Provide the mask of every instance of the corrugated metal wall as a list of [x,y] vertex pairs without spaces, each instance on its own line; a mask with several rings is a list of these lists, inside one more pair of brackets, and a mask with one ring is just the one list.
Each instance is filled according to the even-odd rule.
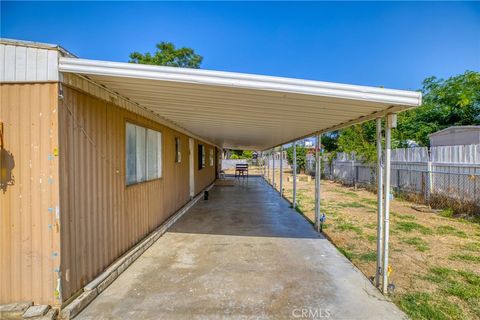
[[[64,98],[59,104],[60,130],[61,219],[62,261],[62,286],[63,300],[67,299],[102,271],[117,258],[158,226],[189,200],[189,154],[188,137],[164,126],[130,112],[106,101],[65,86],[63,90]],[[130,186],[125,186],[125,124],[127,120],[162,132],[164,149],[163,178]],[[207,167],[195,174],[197,192],[214,180],[215,176],[214,166],[210,167],[207,156]],[[175,137],[181,138],[182,159],[181,163],[175,163]]]
[[4,123],[4,144],[1,150],[0,223],[0,303],[24,300],[33,300],[41,303],[58,304],[55,294],[57,283],[57,274],[55,270],[60,267],[59,244],[60,233],[57,217],[57,209],[59,201],[58,160],[56,151],[58,146],[57,120],[58,84],[54,83],[34,84],[0,84],[0,121]]
[[[212,178],[216,176],[215,168],[216,154],[215,147],[204,143],[199,141],[195,141],[195,146],[194,150],[195,154],[194,158],[195,164],[194,162],[195,175],[194,173],[195,181],[195,193],[199,193],[213,181]],[[202,143],[205,147],[205,167],[198,171],[198,145]],[[214,151],[214,160],[213,165],[210,165],[210,151],[212,148]]]

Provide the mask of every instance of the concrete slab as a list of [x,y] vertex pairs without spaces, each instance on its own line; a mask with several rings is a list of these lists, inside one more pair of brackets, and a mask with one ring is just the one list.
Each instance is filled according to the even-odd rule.
[[8,304],[6,304],[0,305],[0,319],[4,320],[11,319],[21,319],[23,314],[29,307],[33,305],[33,301],[21,301],[23,302],[19,302]]
[[406,317],[394,304],[386,300],[356,268],[327,240],[315,232],[312,226],[297,213],[270,187],[260,178],[251,178],[238,181],[235,186],[216,186],[210,192],[210,200],[199,202],[76,317],[76,319],[195,319],[244,318],[267,319],[291,318],[306,319],[402,319]]
[[37,306],[32,306],[27,309],[23,315],[23,318],[28,318],[39,317],[43,316],[47,313],[50,308],[50,305],[35,305]]

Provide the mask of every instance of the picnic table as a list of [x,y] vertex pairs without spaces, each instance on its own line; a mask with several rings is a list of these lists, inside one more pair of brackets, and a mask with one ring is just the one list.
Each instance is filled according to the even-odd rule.
[[235,171],[235,178],[242,176],[243,178],[247,177],[248,179],[248,164],[236,164]]

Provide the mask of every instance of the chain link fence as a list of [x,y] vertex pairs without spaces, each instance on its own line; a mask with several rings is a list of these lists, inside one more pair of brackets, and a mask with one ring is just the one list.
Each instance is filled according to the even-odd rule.
[[[421,157],[414,157],[416,161],[410,161],[406,158],[401,161],[391,161],[391,187],[395,195],[404,197],[419,203],[424,203],[438,209],[451,209],[455,214],[468,215],[480,215],[480,163],[463,163],[431,162],[429,158]],[[326,157],[322,158],[322,176],[327,179],[341,182],[346,185],[357,186],[362,186],[373,191],[376,191],[376,183],[377,171],[376,166],[354,159],[350,160],[344,154],[330,161]],[[306,173],[315,175],[315,161],[313,157],[306,157]]]

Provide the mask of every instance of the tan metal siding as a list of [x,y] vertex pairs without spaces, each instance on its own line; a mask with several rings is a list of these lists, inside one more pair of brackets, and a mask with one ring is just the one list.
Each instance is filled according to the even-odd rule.
[[[194,150],[195,154],[194,160],[195,162],[194,166],[195,174],[195,192],[196,194],[212,183],[215,179],[216,174],[215,169],[215,158],[214,161],[214,165],[210,167],[209,155],[212,148],[214,149],[214,155],[216,154],[214,146],[208,145],[201,142],[195,139],[195,146]],[[199,170],[198,167],[198,144],[205,144],[205,151],[206,155],[205,162],[205,167]]]
[[[59,106],[60,129],[61,214],[62,260],[62,291],[64,300],[68,299],[116,259],[163,222],[189,200],[189,190],[188,137],[165,126],[135,114],[114,104],[68,87],[64,85],[63,92],[64,97]],[[127,120],[162,132],[163,144],[163,178],[130,186],[125,186],[125,124]],[[199,185],[206,185],[214,179],[214,170],[209,168],[199,176]],[[175,163],[175,137],[181,138],[182,159],[181,163]]]
[[55,150],[58,146],[57,92],[59,86],[55,83],[35,84],[0,84],[0,119],[4,124],[4,147],[1,159],[2,183],[8,183],[0,189],[0,303],[24,300],[33,300],[38,303],[58,304],[59,300],[54,297],[57,284],[57,275],[55,269],[60,266],[59,237],[59,228],[56,218],[56,210],[59,200],[58,159],[55,155]]

